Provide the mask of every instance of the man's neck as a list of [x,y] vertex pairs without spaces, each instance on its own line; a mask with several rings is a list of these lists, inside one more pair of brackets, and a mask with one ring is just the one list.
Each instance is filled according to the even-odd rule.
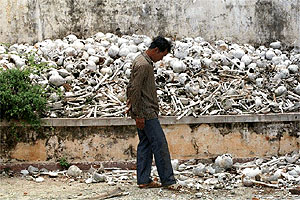
[[152,51],[149,49],[145,51],[145,53],[152,61],[153,63],[152,55]]

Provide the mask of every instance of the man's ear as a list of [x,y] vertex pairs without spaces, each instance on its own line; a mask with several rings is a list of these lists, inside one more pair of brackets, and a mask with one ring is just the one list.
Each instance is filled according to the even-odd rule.
[[157,47],[155,47],[155,51],[156,53],[160,53],[160,49]]

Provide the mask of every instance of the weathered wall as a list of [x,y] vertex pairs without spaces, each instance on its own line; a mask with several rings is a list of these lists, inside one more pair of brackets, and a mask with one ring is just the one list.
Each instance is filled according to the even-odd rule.
[[[36,132],[25,128],[19,127],[13,132],[6,127],[1,126],[0,129],[0,141],[1,143],[0,160],[5,161],[9,159],[15,159],[23,161],[56,161],[63,157],[73,162],[115,161],[135,159],[138,140],[136,131],[134,126],[96,127],[44,127]],[[259,123],[201,124],[190,125],[186,124],[178,125],[163,125],[164,130],[169,144],[172,159],[212,158],[225,153],[230,153],[236,158],[263,157],[263,156],[282,155],[295,151],[299,151],[300,137],[300,121],[295,122]],[[18,141],[11,135],[17,135]]]
[[82,0],[67,0],[63,1],[57,0],[0,0],[1,9],[0,14],[0,42],[13,43],[29,42],[30,43],[49,38],[61,38],[71,33],[81,36],[87,37],[99,31],[106,32],[113,32],[119,27],[124,33],[131,34],[142,34],[153,36],[160,34],[176,37],[181,37],[186,36],[193,37],[200,36],[210,41],[220,39],[226,39],[241,43],[247,43],[262,44],[271,42],[275,40],[280,40],[291,46],[296,45],[300,46],[300,0],[184,0],[167,0],[163,1],[153,0],[94,0],[90,1]]

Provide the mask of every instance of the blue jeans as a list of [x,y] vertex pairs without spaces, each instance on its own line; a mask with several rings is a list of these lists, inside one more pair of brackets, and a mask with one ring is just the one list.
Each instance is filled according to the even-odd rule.
[[137,149],[137,184],[147,184],[153,181],[150,177],[153,155],[154,155],[155,162],[162,185],[165,186],[170,185],[176,183],[171,163],[170,155],[166,138],[164,133],[161,127],[159,120],[157,119],[145,120],[145,126],[143,130],[138,129],[139,143]]

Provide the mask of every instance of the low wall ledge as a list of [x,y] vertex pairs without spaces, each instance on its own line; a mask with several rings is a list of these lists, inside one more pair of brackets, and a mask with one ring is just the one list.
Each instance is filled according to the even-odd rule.
[[[178,120],[177,121],[177,117],[160,117],[159,119],[162,125],[188,124],[199,124],[222,123],[243,123],[260,122],[264,123],[265,122],[287,122],[300,121],[300,112],[295,113],[283,113],[263,114],[259,114],[253,115],[249,114],[241,115],[222,115],[204,116],[200,116],[196,118],[194,117],[184,117]],[[42,118],[43,126],[61,127],[64,126],[110,126],[122,126],[135,125],[135,121],[130,118],[124,117],[112,117],[108,118],[80,118],[82,119],[74,118]],[[9,126],[9,123],[5,121],[1,121],[0,126]]]

